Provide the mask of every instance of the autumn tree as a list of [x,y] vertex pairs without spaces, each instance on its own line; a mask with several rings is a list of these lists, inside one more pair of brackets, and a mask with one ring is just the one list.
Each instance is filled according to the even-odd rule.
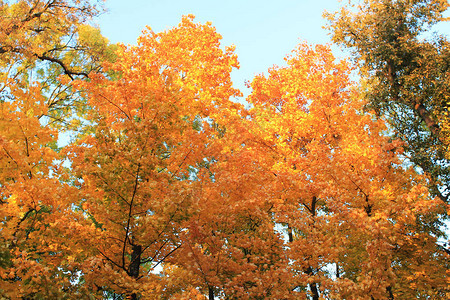
[[[263,165],[264,161],[252,151],[251,132],[249,132],[250,121],[243,119],[238,124],[227,123],[226,132],[220,140],[224,145],[221,152],[215,156],[216,163],[211,165],[199,175],[200,181],[197,182],[196,195],[198,199],[198,212],[188,223],[188,231],[183,246],[171,262],[182,269],[190,272],[194,280],[188,284],[198,289],[211,300],[217,297],[225,299],[283,299],[290,287],[291,276],[286,267],[288,263],[284,247],[283,236],[277,232],[273,217],[274,200],[277,196],[276,182],[272,173]],[[213,177],[213,181],[207,179]]]
[[[0,297],[7,299],[86,299],[90,298],[137,299],[404,299],[421,298],[442,299],[448,296],[448,254],[435,243],[442,236],[440,218],[449,207],[435,197],[440,179],[445,184],[444,167],[437,174],[414,158],[414,139],[391,120],[396,136],[384,136],[393,130],[372,114],[371,107],[383,115],[401,113],[425,144],[437,146],[427,162],[435,162],[444,142],[443,102],[446,94],[444,67],[423,57],[445,62],[444,50],[413,38],[375,53],[365,51],[381,44],[382,39],[357,49],[365,82],[362,93],[350,79],[353,69],[346,60],[336,61],[328,46],[301,44],[286,58],[286,66],[272,68],[251,80],[248,111],[232,100],[242,94],[231,83],[230,74],[239,65],[233,47],[221,47],[221,37],[210,23],[197,25],[191,16],[184,17],[178,26],[158,34],[147,28],[135,46],[110,46],[97,30],[86,23],[98,10],[90,1],[51,0],[46,1],[17,1],[12,4],[0,3],[0,22],[5,29],[0,34],[1,91],[0,112]],[[378,22],[370,10],[378,2],[377,13],[391,7],[412,8],[406,15],[406,32],[420,32],[423,22],[436,20],[446,3],[435,1],[429,10],[416,1],[365,1],[366,20],[385,28],[385,22]],[[67,146],[57,148],[58,134],[68,129],[80,131]],[[407,155],[427,173],[423,177],[401,159]],[[358,33],[377,39],[381,34],[361,26]],[[345,9],[333,19],[338,24],[347,17]],[[397,8],[393,24],[404,17]],[[74,112],[85,122],[81,126]]]
[[15,1],[11,3],[0,1],[0,109],[0,134],[1,146],[0,163],[1,251],[1,272],[0,293],[2,298],[71,298],[79,299],[87,296],[77,286],[79,270],[75,264],[68,265],[76,255],[67,245],[68,237],[62,224],[68,225],[77,218],[73,216],[72,201],[74,197],[70,194],[75,190],[65,183],[64,169],[59,166],[58,159],[64,159],[58,153],[57,144],[59,132],[55,128],[75,129],[69,124],[74,118],[74,112],[81,113],[86,104],[71,89],[71,80],[77,77],[85,77],[92,68],[98,69],[100,60],[106,58],[107,44],[97,30],[87,25],[87,21],[99,11],[87,1]]
[[438,237],[444,235],[439,230],[438,214],[446,212],[441,202],[431,197],[425,185],[426,181],[411,168],[403,166],[399,156],[402,152],[401,141],[391,141],[382,134],[387,130],[382,121],[374,121],[372,115],[362,112],[364,103],[354,89],[349,77],[352,70],[345,61],[336,61],[328,47],[300,44],[286,60],[288,66],[271,68],[267,76],[259,75],[251,82],[252,92],[248,99],[251,104],[252,130],[251,151],[263,161],[268,174],[272,174],[277,193],[265,193],[266,200],[275,203],[273,221],[285,236],[285,254],[290,262],[285,266],[290,272],[291,288],[285,291],[286,298],[309,297],[313,299],[405,299],[428,297],[438,299],[448,295],[446,271],[448,267],[448,256],[436,243]]
[[0,199],[1,233],[1,248],[0,252],[1,268],[0,295],[4,298],[53,298],[64,299],[69,297],[78,298],[83,295],[74,290],[73,280],[78,278],[76,265],[68,266],[73,249],[69,249],[63,224],[68,225],[72,219],[71,195],[73,190],[70,186],[61,182],[59,178],[63,173],[60,167],[54,161],[61,158],[51,145],[56,143],[59,132],[40,122],[40,116],[46,114],[48,109],[45,98],[41,94],[40,85],[36,83],[25,90],[11,85],[9,92],[14,101],[1,102],[0,125],[0,141],[1,153],[0,157],[1,175]]
[[[79,87],[89,100],[92,110],[88,118],[92,125],[91,133],[67,148],[74,176],[79,187],[79,208],[86,219],[84,233],[75,239],[94,250],[83,268],[83,278],[90,287],[99,294],[111,292],[115,294],[128,296],[132,299],[165,297],[171,285],[171,278],[159,275],[161,266],[183,246],[183,240],[188,230],[185,223],[197,213],[199,199],[195,193],[198,172],[213,163],[216,150],[214,141],[220,134],[220,124],[236,115],[240,106],[231,102],[230,98],[239,95],[239,91],[233,88],[230,79],[230,71],[238,66],[232,48],[220,49],[220,36],[210,24],[200,25],[192,22],[193,17],[184,17],[180,25],[168,31],[156,33],[148,29],[139,39],[137,46],[120,46],[115,63],[107,64],[105,69],[119,75],[116,79],[100,74],[91,74],[89,82],[80,82]],[[180,280],[188,280],[188,273]]]
[[351,50],[354,59],[359,67],[365,98],[369,101],[368,106],[376,110],[377,114],[387,119],[393,136],[406,142],[406,156],[429,177],[431,191],[448,203],[450,177],[448,160],[446,156],[448,145],[448,136],[449,58],[449,43],[446,36],[429,33],[433,26],[445,20],[443,14],[450,5],[447,0],[418,0],[414,1],[394,0],[365,0],[363,1],[351,1],[339,11],[333,14],[327,14],[333,41]]
[[[2,29],[0,33],[0,96],[3,101],[13,100],[9,92],[11,85],[15,85],[25,89],[35,81],[39,81],[42,95],[46,98],[48,109],[45,116],[48,122],[66,129],[74,129],[78,123],[73,121],[77,115],[81,115],[85,109],[84,102],[71,88],[70,82],[77,77],[87,77],[89,72],[99,69],[103,60],[111,60],[114,56],[114,46],[109,45],[107,40],[101,36],[99,29],[93,27],[88,24],[100,11],[101,7],[93,1],[52,0],[42,1],[20,0],[22,1],[0,2],[0,25]],[[60,75],[67,78],[62,81],[58,80]]]

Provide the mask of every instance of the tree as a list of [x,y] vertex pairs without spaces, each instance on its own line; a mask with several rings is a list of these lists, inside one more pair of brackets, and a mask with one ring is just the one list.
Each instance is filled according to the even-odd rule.
[[79,256],[79,248],[69,245],[66,229],[76,221],[72,205],[76,190],[66,182],[66,172],[58,160],[65,160],[58,152],[57,141],[61,129],[80,129],[72,114],[79,113],[86,109],[85,102],[72,91],[71,80],[76,77],[86,77],[91,68],[97,69],[101,60],[106,59],[112,49],[100,35],[98,30],[88,26],[86,22],[99,11],[87,1],[54,1],[16,1],[11,4],[0,2],[0,109],[0,137],[1,143],[0,168],[1,242],[1,271],[0,294],[2,298],[82,298],[90,294],[74,283],[79,282],[79,269],[74,258]]
[[428,194],[424,179],[417,175],[413,169],[404,167],[401,160],[401,142],[390,140],[382,134],[386,129],[383,122],[362,111],[363,104],[349,79],[351,69],[345,61],[336,62],[328,47],[300,44],[286,60],[288,67],[273,67],[267,76],[259,75],[250,83],[253,91],[248,100],[254,106],[251,110],[254,155],[266,160],[262,164],[273,177],[275,192],[265,194],[274,196],[273,221],[281,227],[285,237],[285,248],[291,280],[291,297],[304,297],[307,293],[313,300],[322,297],[334,299],[384,299],[425,297],[442,298],[448,293],[446,281],[447,256],[436,244],[437,238],[443,234],[439,230],[438,214],[445,212],[445,208]]
[[[109,45],[107,40],[101,36],[99,29],[89,26],[88,22],[99,13],[99,6],[88,0],[79,1],[65,0],[54,0],[40,1],[21,0],[10,4],[0,1],[0,25],[2,29],[0,33],[0,96],[2,101],[12,100],[9,90],[13,84],[26,90],[34,81],[39,81],[42,94],[46,99],[48,109],[44,119],[52,125],[67,129],[76,129],[78,122],[74,121],[77,115],[83,115],[85,108],[85,101],[72,91],[70,82],[77,77],[87,77],[89,72],[99,70],[102,60],[113,60],[115,46]],[[65,80],[58,80],[65,76]]]
[[[250,150],[252,136],[248,129],[252,122],[241,121],[237,124],[227,124],[226,132],[220,140],[223,145],[222,152],[215,155],[216,163],[210,165],[200,176],[200,180],[197,184],[198,212],[188,223],[188,230],[183,246],[171,262],[189,272],[194,280],[188,284],[201,291],[211,299],[217,297],[227,299],[285,299],[291,277],[286,267],[288,263],[285,253],[283,238],[277,231],[273,219],[273,211],[275,195],[273,175],[262,165],[263,161]],[[213,181],[207,179],[213,176]]]
[[240,93],[231,86],[230,71],[238,64],[232,48],[220,49],[220,37],[211,25],[199,25],[192,22],[193,17],[184,17],[179,26],[162,33],[154,33],[149,29],[139,39],[138,46],[130,47],[121,46],[117,54],[117,62],[106,65],[105,69],[119,75],[112,79],[102,74],[91,74],[89,82],[80,82],[78,88],[85,93],[93,110],[88,118],[92,125],[91,133],[67,148],[76,182],[80,186],[78,207],[86,218],[87,225],[78,239],[94,249],[92,256],[87,258],[83,272],[85,283],[100,293],[109,290],[135,299],[139,297],[152,298],[163,297],[168,278],[159,276],[157,268],[180,248],[186,231],[186,222],[196,214],[197,200],[194,192],[196,173],[203,169],[217,151],[214,141],[219,134],[219,124],[239,107],[229,100]]
[[46,113],[48,108],[46,100],[41,94],[40,84],[36,84],[25,90],[12,86],[9,91],[14,101],[1,103],[0,124],[0,138],[1,152],[0,159],[1,173],[0,199],[1,211],[1,268],[0,295],[4,298],[52,298],[65,299],[69,297],[78,298],[84,295],[79,291],[74,291],[72,282],[78,277],[76,265],[69,265],[70,257],[74,257],[76,249],[70,247],[63,223],[67,225],[73,221],[72,217],[71,196],[74,192],[72,188],[60,181],[63,171],[54,160],[61,158],[51,146],[58,139],[58,131],[40,123],[39,117]]
[[366,0],[351,2],[349,6],[344,6],[338,13],[328,14],[333,41],[350,49],[359,67],[366,98],[369,102],[368,106],[375,109],[378,115],[384,117],[388,120],[393,137],[405,141],[406,156],[429,177],[431,191],[444,201],[448,202],[450,178],[449,168],[450,164],[446,157],[448,145],[448,122],[449,70],[450,60],[449,43],[446,37],[435,35],[426,40],[427,31],[434,25],[444,20],[443,14],[449,6],[448,1],[434,0],[418,0],[414,1],[394,0]]
[[[448,255],[435,242],[444,235],[440,229],[440,217],[447,207],[426,188],[428,177],[419,175],[413,167],[404,164],[404,142],[385,136],[387,125],[364,108],[367,102],[350,79],[352,68],[346,61],[336,61],[328,46],[301,44],[286,58],[287,66],[270,68],[267,75],[259,74],[250,83],[249,110],[233,101],[240,93],[231,83],[230,72],[239,66],[233,47],[221,48],[221,38],[212,25],[194,23],[193,16],[185,16],[178,26],[158,34],[147,28],[135,46],[110,47],[97,30],[85,25],[83,17],[94,13],[88,1],[22,1],[1,7],[4,16],[20,16],[13,22],[2,21],[7,29],[0,40],[3,86],[0,116],[0,278],[0,296],[6,299],[86,299],[90,298],[125,299],[298,299],[378,299],[445,298],[450,292],[447,285]],[[68,145],[57,148],[58,134],[72,128],[79,132]],[[73,122],[65,107],[81,113],[84,124]],[[39,58],[43,53],[55,55],[50,59]],[[38,42],[49,34],[48,43]],[[17,48],[8,37],[18,40]]]

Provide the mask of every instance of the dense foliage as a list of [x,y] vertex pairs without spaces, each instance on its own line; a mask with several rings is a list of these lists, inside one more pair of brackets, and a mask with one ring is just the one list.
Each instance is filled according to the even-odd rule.
[[362,0],[343,8],[335,14],[328,14],[334,41],[352,50],[354,58],[359,67],[363,84],[362,88],[368,101],[368,106],[387,119],[394,137],[404,141],[409,160],[428,175],[430,191],[447,203],[450,195],[450,163],[448,159],[449,133],[450,44],[446,36],[431,34],[432,26],[444,20],[443,14],[450,5],[446,0],[413,1],[395,0]]
[[195,24],[193,15],[184,17],[179,25],[161,33],[145,30],[136,46],[110,45],[88,21],[102,8],[86,0],[23,0],[8,4],[0,1],[0,284],[1,299],[417,299],[448,299],[449,251],[441,244],[445,237],[442,225],[448,214],[446,147],[448,140],[448,43],[443,36],[432,42],[418,40],[423,25],[438,22],[448,5],[447,1],[365,1],[356,13],[347,8],[330,17],[335,40],[353,49],[362,80],[359,84],[350,80],[354,68],[348,61],[335,59],[328,46],[300,44],[286,58],[286,66],[272,68],[250,81],[249,109],[234,101],[242,94],[231,82],[231,71],[239,66],[233,47],[221,47],[220,36],[211,24]]

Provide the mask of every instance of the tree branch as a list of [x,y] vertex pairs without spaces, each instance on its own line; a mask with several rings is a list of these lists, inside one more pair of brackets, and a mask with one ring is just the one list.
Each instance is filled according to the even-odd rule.
[[35,56],[39,59],[43,61],[48,61],[56,63],[62,67],[64,71],[65,74],[68,75],[73,81],[74,77],[72,76],[76,75],[79,76],[83,76],[89,78],[88,74],[85,72],[79,72],[71,70],[59,59],[52,57],[46,56],[44,53],[43,55],[35,54]]

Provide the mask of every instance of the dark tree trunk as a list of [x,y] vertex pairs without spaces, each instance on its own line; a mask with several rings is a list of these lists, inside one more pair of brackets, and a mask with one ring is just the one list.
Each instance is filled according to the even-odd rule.
[[[310,289],[312,294],[312,299],[315,300],[319,300],[319,291],[316,283],[310,283],[309,286]],[[309,275],[313,275],[313,271],[312,267],[308,267],[305,273]]]
[[315,300],[319,300],[319,291],[318,291],[316,283],[313,283],[309,284],[311,291],[313,295],[312,299]]
[[288,225],[288,235],[289,243],[292,243],[293,241],[293,236],[292,227],[291,229],[290,225]]
[[388,293],[388,299],[390,300],[394,300],[394,296],[392,291],[392,287],[390,286],[389,285],[386,289],[386,290]]
[[[128,272],[131,277],[136,279],[140,276],[139,275],[140,264],[142,251],[142,246],[138,245],[133,245],[132,247],[131,260],[129,268],[129,272]],[[138,298],[137,294],[132,292],[131,296],[131,300],[137,300]]]
[[[319,300],[319,291],[317,287],[317,284],[313,282],[309,284],[310,289],[312,293],[312,299],[315,300]],[[315,217],[316,215],[316,209],[317,197],[315,196],[313,196],[311,203],[311,211],[312,217]],[[313,275],[313,270],[311,266],[309,266],[306,272],[309,275]]]
[[209,294],[209,298],[207,299],[211,300],[214,300],[214,292],[213,288],[209,286],[208,289]]

